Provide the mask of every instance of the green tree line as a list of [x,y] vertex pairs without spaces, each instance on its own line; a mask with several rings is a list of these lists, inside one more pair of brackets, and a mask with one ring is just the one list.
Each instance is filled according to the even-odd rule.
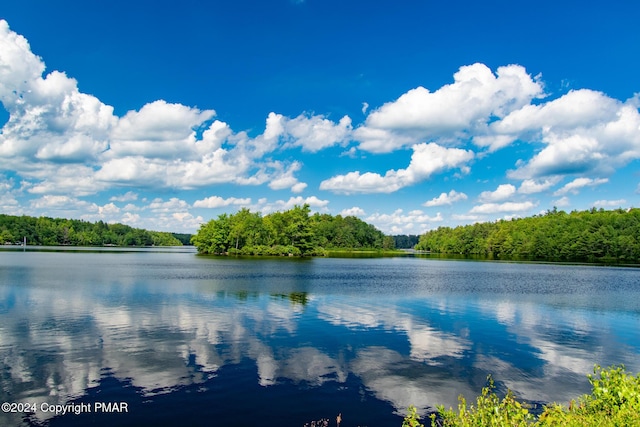
[[393,249],[393,238],[385,235],[373,226],[355,217],[315,213],[311,216],[309,205],[305,204],[283,212],[275,212],[264,216],[260,213],[244,208],[234,214],[222,214],[202,225],[191,241],[196,247],[199,253],[206,254],[287,255],[324,255],[327,249]]
[[565,212],[554,209],[543,214],[525,218],[484,223],[455,227],[441,227],[423,234],[415,248],[421,250],[439,253],[489,256],[494,258],[571,261],[610,261],[634,263],[640,263],[640,209],[595,210]]
[[102,221],[93,223],[81,220],[52,218],[47,217],[13,216],[0,214],[0,244],[9,244],[22,242],[25,236],[29,245],[55,245],[92,246],[112,245],[117,246],[181,246],[182,242],[168,232],[158,232],[135,228],[121,224],[108,224]]
[[419,235],[395,235],[391,237],[393,237],[395,245],[395,248],[400,249],[410,249],[414,248],[419,241]]

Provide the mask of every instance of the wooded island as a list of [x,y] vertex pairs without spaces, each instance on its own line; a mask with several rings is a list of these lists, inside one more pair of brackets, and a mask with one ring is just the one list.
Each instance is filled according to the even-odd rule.
[[202,225],[191,241],[201,254],[282,255],[302,256],[307,255],[326,255],[328,249],[371,249],[376,250],[393,249],[395,240],[390,236],[386,236],[379,230],[356,217],[315,213],[310,215],[310,206],[306,204],[283,212],[276,212],[263,216],[258,212],[253,212],[245,208],[232,215],[222,214]]

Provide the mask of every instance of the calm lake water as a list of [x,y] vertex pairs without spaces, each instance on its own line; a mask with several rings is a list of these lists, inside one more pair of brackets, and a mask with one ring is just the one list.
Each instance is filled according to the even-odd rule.
[[[191,248],[145,250],[0,251],[0,402],[25,403],[36,407],[35,414],[0,413],[0,425],[97,426],[120,425],[143,426],[301,426],[312,421],[342,414],[342,426],[400,426],[407,406],[414,403],[424,414],[437,404],[456,406],[459,393],[474,399],[491,373],[500,391],[511,390],[534,405],[552,401],[565,402],[591,390],[585,375],[596,365],[624,364],[634,373],[640,371],[640,269],[631,268],[442,260],[413,257],[352,259],[241,259],[196,256]],[[81,414],[56,415],[51,405],[67,405]],[[116,402],[120,413],[96,404]]]

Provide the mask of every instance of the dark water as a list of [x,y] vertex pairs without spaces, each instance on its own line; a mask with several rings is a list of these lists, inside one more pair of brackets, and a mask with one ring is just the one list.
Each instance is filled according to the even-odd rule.
[[[565,402],[590,390],[586,376],[595,365],[625,364],[631,372],[640,372],[640,269],[625,268],[437,260],[413,258],[335,259],[247,259],[199,257],[181,250],[119,252],[82,250],[58,252],[0,251],[0,402],[26,403],[36,408],[35,414],[0,413],[0,425],[101,426],[113,425],[150,426],[301,426],[315,420],[342,415],[342,426],[400,426],[406,406],[415,404],[423,414],[439,403],[455,407],[459,393],[474,398],[492,374],[500,392],[512,388],[517,396],[534,403]],[[81,413],[53,414],[56,403]],[[115,402],[122,413],[100,405]]]

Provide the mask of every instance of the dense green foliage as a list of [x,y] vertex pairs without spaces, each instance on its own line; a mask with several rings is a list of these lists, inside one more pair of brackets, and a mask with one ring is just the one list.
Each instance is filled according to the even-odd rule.
[[179,246],[183,244],[170,233],[150,231],[134,228],[121,224],[108,224],[102,221],[93,223],[80,220],[66,219],[57,219],[45,217],[15,216],[0,214],[0,244],[22,242],[25,236],[29,245],[59,245],[92,246],[112,245],[117,246]]
[[438,425],[444,427],[500,426],[527,426],[535,420],[534,416],[519,402],[515,398],[512,392],[509,391],[505,397],[501,399],[494,393],[494,385],[490,378],[490,384],[482,389],[481,395],[476,398],[476,405],[471,404],[468,408],[466,400],[463,396],[459,397],[458,413],[452,409],[446,410],[441,404],[438,408],[438,413],[431,415],[432,424]]
[[345,248],[360,249],[392,249],[394,240],[372,226],[353,216],[342,217],[316,213],[310,216],[310,206],[305,204],[283,212],[276,212],[263,216],[259,212],[254,213],[245,208],[232,215],[223,214],[202,225],[191,241],[197,248],[199,253],[206,254],[287,255],[324,255],[327,249]]
[[190,242],[193,235],[192,234],[182,233],[171,233],[173,237],[180,241],[182,245],[188,245],[192,244]]
[[[546,407],[540,416],[536,417],[509,392],[501,400],[494,392],[492,383],[483,389],[481,395],[477,397],[475,405],[467,406],[466,400],[461,395],[457,412],[452,409],[447,410],[439,405],[437,414],[431,416],[432,425],[444,427],[505,426],[553,427],[557,426],[578,427],[615,427],[640,426],[640,373],[635,376],[627,373],[623,367],[612,367],[606,370],[596,366],[593,375],[588,375],[592,388],[591,394],[580,397],[578,401],[571,401],[568,407],[555,403]],[[410,409],[409,414],[402,425],[417,426],[418,418],[414,410]]]
[[393,237],[395,245],[395,248],[400,249],[409,249],[414,248],[419,241],[420,235],[395,235],[391,237]]
[[453,228],[442,227],[422,235],[415,249],[441,253],[472,255],[485,255],[503,259],[519,259],[571,261],[613,261],[629,263],[640,263],[640,209],[618,210],[607,211],[603,210],[575,211],[568,213],[554,209],[543,215],[507,221],[503,220],[489,223],[481,223]]

